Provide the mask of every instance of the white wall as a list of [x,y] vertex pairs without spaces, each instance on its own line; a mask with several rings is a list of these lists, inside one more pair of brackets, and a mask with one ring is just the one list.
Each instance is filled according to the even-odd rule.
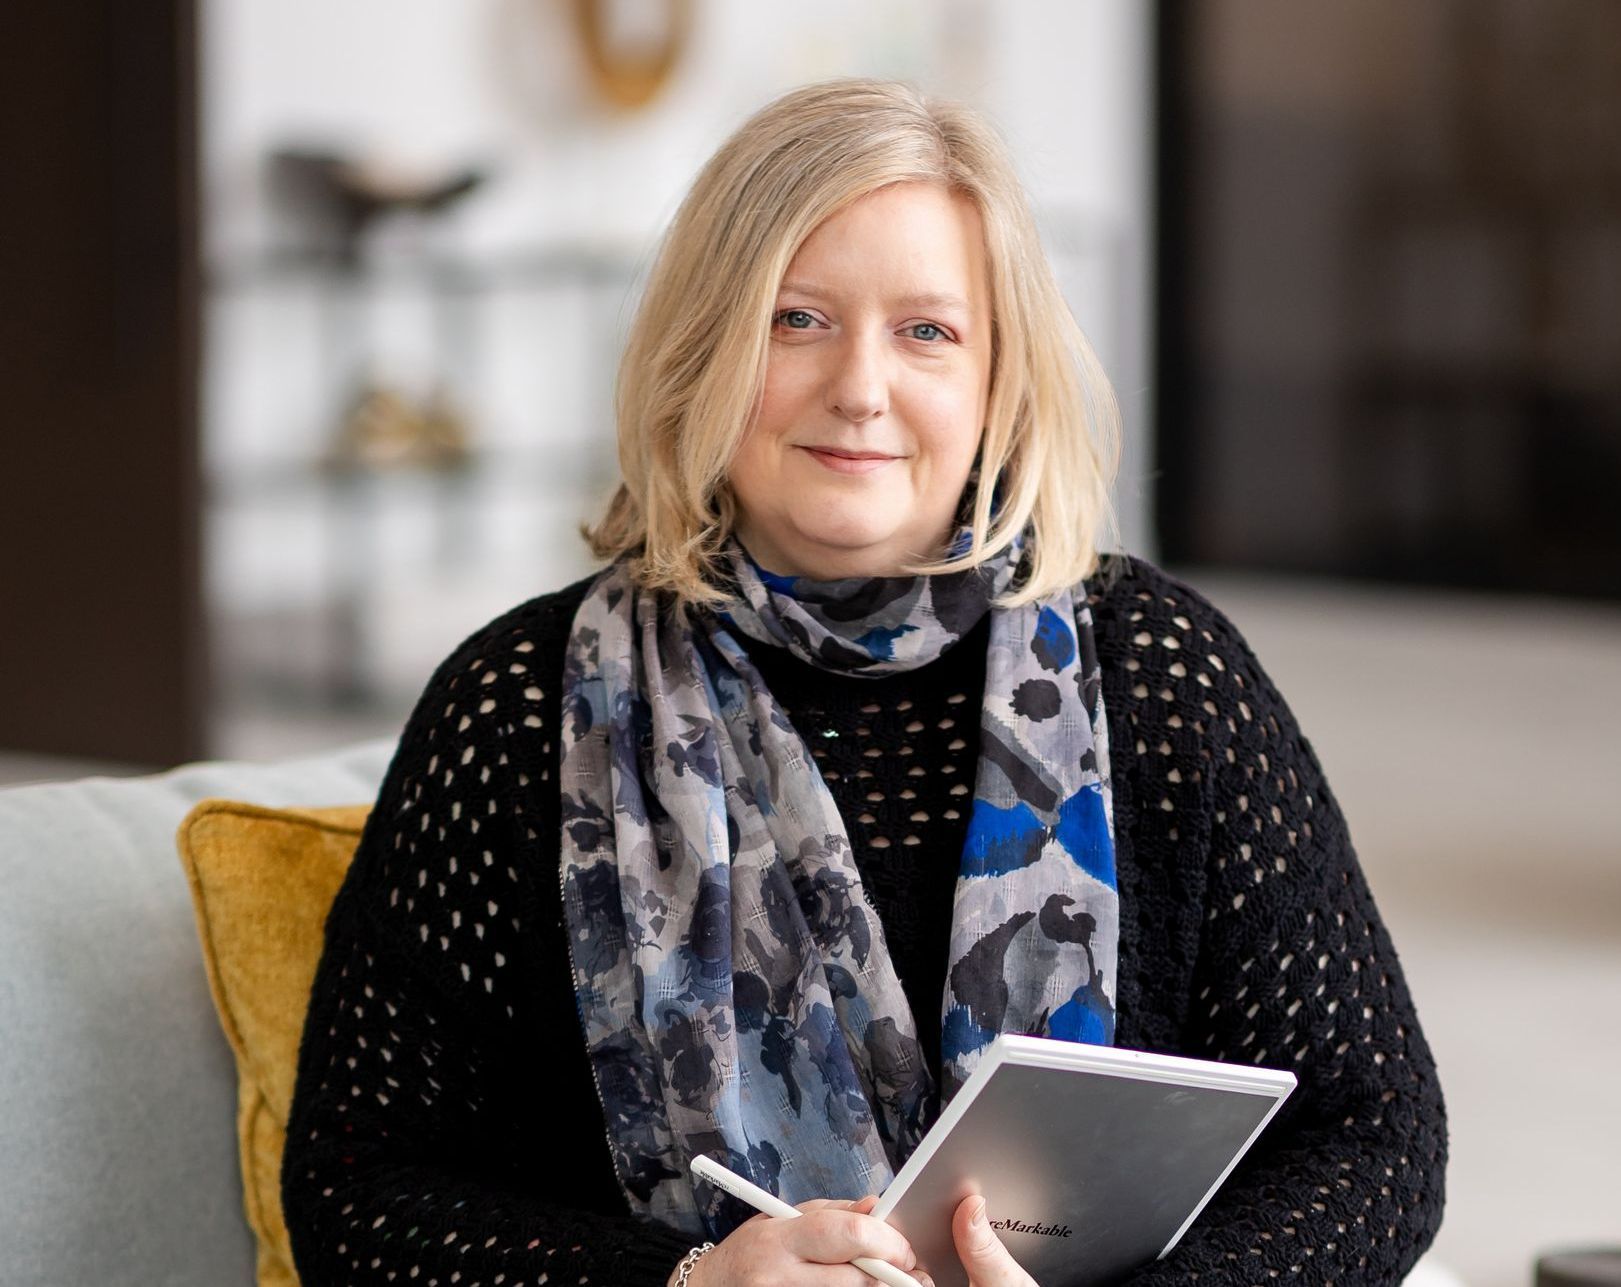
[[[477,263],[557,244],[597,247],[623,265],[623,276],[592,294],[522,290],[484,292],[467,308],[455,388],[486,447],[610,460],[608,405],[617,337],[634,294],[634,277],[698,167],[724,135],[764,101],[796,83],[844,73],[899,76],[982,107],[1008,136],[1072,307],[1114,379],[1126,417],[1127,451],[1118,496],[1126,545],[1153,554],[1145,494],[1150,210],[1147,6],[1133,0],[824,0],[812,9],[737,0],[699,0],[691,48],[661,97],[641,114],[618,115],[593,99],[561,0],[212,0],[204,6],[205,251],[217,274],[208,334],[205,453],[221,491],[212,524],[212,585],[222,610],[256,610],[320,597],[332,583],[332,543],[313,492],[261,486],[319,452],[331,430],[333,371],[352,361],[320,326],[319,298],[308,281],[254,278],[251,268],[286,236],[268,199],[263,158],[276,145],[317,143],[408,158],[487,159],[496,175],[435,234],[437,248]],[[508,471],[473,500],[465,541],[480,572],[450,560],[440,604],[419,629],[377,629],[380,638],[409,636],[422,656],[513,595],[514,576],[537,593],[585,565],[566,528],[596,497],[554,494],[537,506],[521,471]],[[374,355],[378,376],[407,387],[422,381],[434,349],[421,295],[404,277],[357,307],[342,342]],[[427,503],[400,486],[383,498],[374,533],[376,612],[388,615],[389,584],[422,593]],[[422,232],[396,226],[372,245],[379,262],[405,262]],[[657,25],[657,0],[621,0],[623,30]],[[407,681],[421,661],[416,652],[393,660]],[[445,607],[443,595],[471,595],[464,608]],[[536,547],[569,553],[537,561]]]

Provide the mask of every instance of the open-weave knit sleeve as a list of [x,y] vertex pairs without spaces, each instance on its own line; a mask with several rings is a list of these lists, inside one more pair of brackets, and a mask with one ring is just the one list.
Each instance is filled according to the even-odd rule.
[[539,712],[556,719],[552,680],[539,674],[522,619],[508,619],[469,640],[434,675],[409,722],[331,916],[305,1031],[283,1168],[284,1209],[298,1270],[304,1284],[414,1284],[425,1287],[533,1287],[537,1284],[663,1284],[691,1240],[666,1227],[619,1214],[574,1209],[539,1196],[537,1176],[567,1177],[581,1162],[554,1149],[555,1123],[599,1108],[560,1096],[546,1078],[561,1049],[573,1055],[581,1036],[571,1015],[538,1012],[533,920],[540,902],[534,880],[556,877],[554,866],[538,872],[532,851],[552,734]]
[[[1146,806],[1170,841],[1208,834],[1203,920],[1180,1044],[1192,1056],[1292,1070],[1301,1082],[1295,1093],[1171,1255],[1134,1275],[1133,1287],[1150,1284],[1389,1283],[1399,1282],[1434,1236],[1441,1219],[1447,1146],[1444,1107],[1434,1065],[1393,949],[1314,751],[1285,702],[1235,628],[1199,595],[1171,581],[1133,604],[1134,751],[1145,758]],[[1183,814],[1189,800],[1202,800],[1203,826]],[[1152,765],[1178,765],[1160,772],[1167,780],[1154,784]],[[1190,769],[1189,746],[1201,748]]]

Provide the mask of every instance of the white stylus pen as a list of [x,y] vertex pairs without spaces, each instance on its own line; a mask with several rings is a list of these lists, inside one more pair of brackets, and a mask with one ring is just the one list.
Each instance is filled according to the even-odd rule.
[[[799,1218],[803,1213],[765,1190],[704,1155],[692,1158],[690,1169],[697,1175],[737,1197],[767,1215],[780,1218]],[[858,1256],[850,1262],[871,1277],[892,1287],[921,1287],[916,1279],[888,1262]]]

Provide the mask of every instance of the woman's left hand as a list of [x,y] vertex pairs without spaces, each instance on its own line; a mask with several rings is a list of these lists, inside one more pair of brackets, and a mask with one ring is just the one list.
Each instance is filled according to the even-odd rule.
[[976,1195],[964,1199],[955,1211],[952,1222],[952,1233],[958,1256],[969,1277],[970,1287],[1037,1287],[1035,1281],[1014,1259],[991,1228],[985,1217],[985,1203],[983,1198]]

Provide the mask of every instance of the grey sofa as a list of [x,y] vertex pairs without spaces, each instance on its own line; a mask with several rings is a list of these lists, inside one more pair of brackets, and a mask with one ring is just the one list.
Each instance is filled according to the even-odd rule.
[[11,1287],[230,1287],[254,1283],[255,1249],[243,1214],[235,1135],[236,1079],[231,1053],[217,1025],[200,954],[190,895],[175,849],[175,831],[194,803],[210,796],[281,806],[370,803],[394,748],[386,738],[312,757],[269,764],[204,762],[141,778],[90,778],[0,790],[0,1281]]

